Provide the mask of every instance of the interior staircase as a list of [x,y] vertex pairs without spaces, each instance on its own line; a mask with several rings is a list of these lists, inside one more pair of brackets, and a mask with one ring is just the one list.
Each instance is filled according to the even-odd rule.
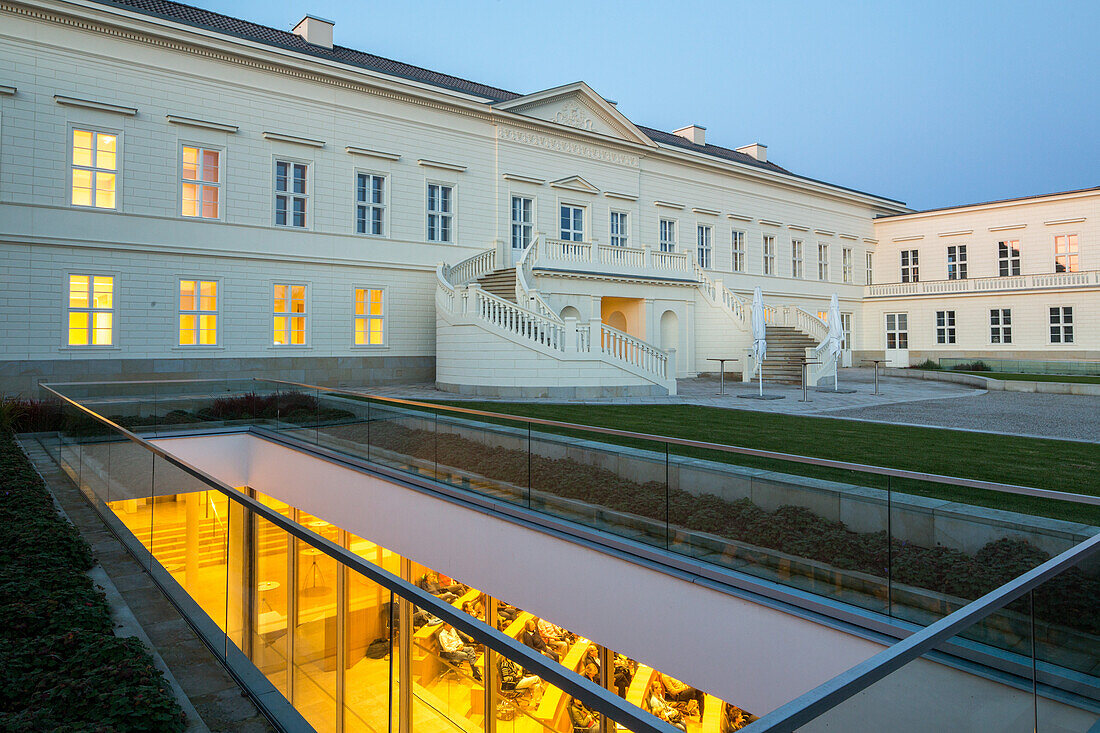
[[[768,325],[766,329],[767,355],[763,365],[765,382],[776,382],[801,384],[801,362],[805,358],[806,348],[815,348],[818,344],[814,339],[794,327]],[[753,379],[757,379],[754,372]]]
[[477,278],[477,282],[480,287],[491,294],[510,302],[516,303],[516,268],[510,268],[494,270]]

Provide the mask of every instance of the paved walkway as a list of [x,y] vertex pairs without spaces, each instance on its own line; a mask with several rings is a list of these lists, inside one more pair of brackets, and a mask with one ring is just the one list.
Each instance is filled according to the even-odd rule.
[[[809,402],[802,402],[802,389],[793,385],[765,383],[764,393],[782,395],[783,399],[771,400],[744,399],[738,396],[757,394],[758,385],[726,379],[725,395],[719,395],[720,384],[718,377],[703,377],[678,381],[678,395],[671,396],[602,398],[572,401],[581,404],[689,404],[736,409],[744,409],[800,415],[828,414],[835,411],[921,401],[966,397],[984,394],[984,390],[962,385],[901,378],[880,377],[880,394],[875,396],[873,370],[855,368],[842,370],[839,381],[841,389],[854,389],[856,393],[837,393],[830,390],[817,391],[811,388],[808,393]],[[361,390],[376,395],[422,400],[465,400],[511,402],[556,402],[561,400],[541,399],[467,397],[437,390],[432,383],[380,386]]]

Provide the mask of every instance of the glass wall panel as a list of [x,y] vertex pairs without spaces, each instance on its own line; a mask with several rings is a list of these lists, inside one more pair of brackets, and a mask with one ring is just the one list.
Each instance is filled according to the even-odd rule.
[[[349,569],[346,582],[345,625],[346,671],[344,677],[344,727],[346,731],[381,733],[387,731],[391,715],[391,705],[396,705],[397,690],[390,691],[390,681],[394,675],[393,632],[395,613],[392,593],[365,577]],[[347,546],[356,553],[381,567],[389,560],[399,565],[399,559],[381,547],[345,533]]]
[[[253,531],[255,560],[253,582],[255,590],[253,595],[250,657],[255,665],[284,696],[290,697],[288,676],[290,635],[288,626],[290,598],[289,567],[291,542],[287,532],[261,517],[255,517]],[[284,514],[291,510],[288,505],[268,497],[257,497],[258,501]]]
[[[337,704],[338,630],[337,607],[338,563],[327,554],[295,538],[293,542],[295,559],[291,570],[295,578],[295,604],[290,617],[294,618],[292,694],[292,703],[314,727],[324,731],[334,729],[337,721]],[[296,521],[312,531],[334,541],[338,540],[338,529],[329,523],[300,510]]]
[[530,472],[529,430],[526,422],[504,420],[489,423],[483,418],[440,411],[435,418],[437,476],[440,481],[511,503],[529,506]]

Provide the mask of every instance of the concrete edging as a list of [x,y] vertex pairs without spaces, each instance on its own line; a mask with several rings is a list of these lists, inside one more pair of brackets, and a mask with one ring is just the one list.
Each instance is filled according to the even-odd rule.
[[880,373],[886,376],[948,382],[974,386],[991,391],[1001,391],[1033,393],[1100,396],[1100,384],[1063,382],[999,380],[995,378],[955,372],[891,367],[883,367]]

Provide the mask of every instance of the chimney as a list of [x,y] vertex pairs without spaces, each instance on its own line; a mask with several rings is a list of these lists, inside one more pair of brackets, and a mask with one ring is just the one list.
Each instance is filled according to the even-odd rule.
[[298,35],[311,44],[331,49],[333,45],[333,32],[334,22],[307,14],[292,30],[294,34]]
[[686,139],[691,142],[698,145],[705,145],[705,127],[694,124],[673,131],[674,134]]
[[767,146],[759,143],[755,143],[737,148],[736,151],[746,154],[760,162],[767,162]]

